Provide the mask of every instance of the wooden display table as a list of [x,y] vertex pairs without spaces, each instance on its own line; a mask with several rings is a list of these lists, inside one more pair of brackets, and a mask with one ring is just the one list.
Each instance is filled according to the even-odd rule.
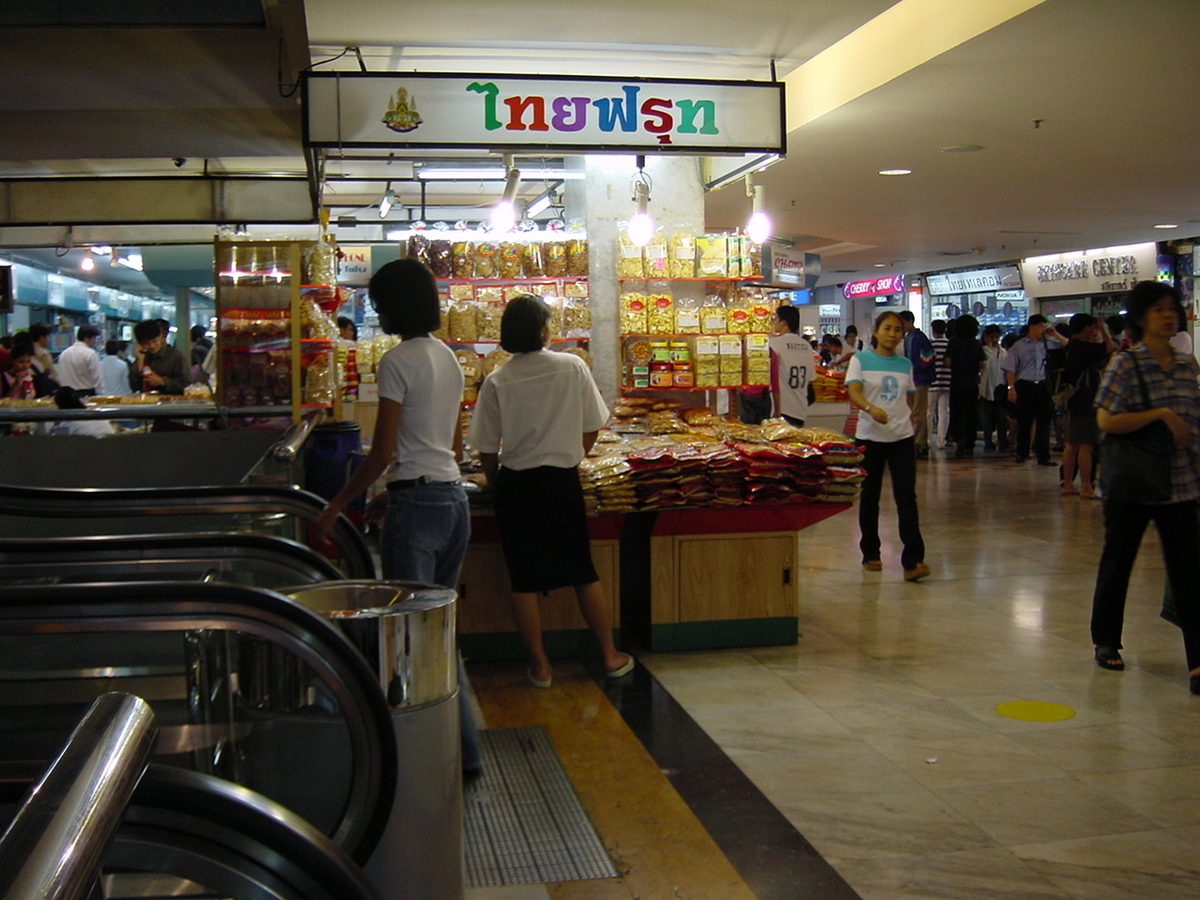
[[[793,644],[798,640],[799,581],[795,570],[799,531],[851,507],[847,504],[811,503],[797,505],[649,511],[601,515],[589,520],[594,563],[612,607],[613,622],[624,644],[662,650]],[[509,587],[494,518],[482,510],[472,516],[472,538],[459,582],[458,625],[463,654],[474,659],[520,659],[525,655],[514,630],[509,605]],[[552,591],[541,600],[544,641],[551,657],[594,656],[598,650],[577,607],[571,588]]]

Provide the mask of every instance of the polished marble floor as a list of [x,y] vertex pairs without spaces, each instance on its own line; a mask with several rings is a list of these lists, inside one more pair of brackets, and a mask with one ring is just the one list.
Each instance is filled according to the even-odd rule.
[[[1134,574],[1126,617],[1124,673],[1101,671],[1092,662],[1087,620],[1104,515],[1100,502],[1059,495],[1056,470],[991,458],[957,461],[938,457],[919,466],[922,524],[932,576],[919,585],[902,582],[892,508],[885,497],[883,573],[861,571],[854,511],[829,519],[801,533],[801,637],[797,646],[638,655],[645,669],[819,855],[863,900],[915,900],[919,898],[1200,898],[1200,698],[1189,695],[1180,633],[1158,616],[1164,574],[1157,538],[1149,531]],[[633,889],[627,877],[607,892],[571,893],[562,885],[469,893],[470,900],[539,900],[544,897],[718,897],[697,881]],[[1013,701],[1036,701],[1069,707],[1071,718],[1047,722],[1006,718],[995,707]],[[495,672],[472,669],[486,717],[499,711]],[[846,894],[837,884],[826,893],[810,888],[794,895],[822,900]],[[535,692],[509,676],[506,699]],[[805,866],[805,859],[792,857],[780,866]],[[723,837],[722,853],[737,864]]]

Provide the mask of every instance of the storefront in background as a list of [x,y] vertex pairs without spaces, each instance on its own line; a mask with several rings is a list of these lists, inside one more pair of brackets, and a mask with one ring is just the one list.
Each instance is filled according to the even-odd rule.
[[1066,321],[1075,313],[1087,313],[1103,318],[1122,311],[1124,297],[1137,281],[1158,278],[1160,270],[1156,243],[1148,242],[1140,244],[1075,251],[1030,258],[1021,261],[1020,266],[1026,292],[1037,301],[1037,310],[1054,322]]
[[927,274],[923,277],[928,301],[928,320],[948,320],[967,313],[973,316],[983,325],[996,324],[1004,331],[1016,331],[1026,323],[1029,313],[1029,298],[1025,290],[1021,272],[1015,264],[1006,264],[989,268]]

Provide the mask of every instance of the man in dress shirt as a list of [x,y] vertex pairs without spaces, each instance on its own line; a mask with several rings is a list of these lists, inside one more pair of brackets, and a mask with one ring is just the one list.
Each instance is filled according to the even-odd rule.
[[94,348],[100,333],[98,327],[91,325],[83,325],[78,328],[76,342],[61,353],[57,361],[59,385],[72,388],[76,392],[76,396],[92,396],[96,394],[101,381],[101,373],[99,357]]
[[1008,387],[1007,402],[1015,404],[1017,423],[1016,462],[1024,462],[1029,456],[1032,429],[1036,428],[1033,438],[1038,465],[1050,466],[1050,430],[1055,408],[1046,383],[1046,361],[1047,339],[1059,344],[1064,343],[1057,332],[1047,327],[1047,318],[1036,314],[1029,317],[1027,335],[1014,344],[1001,365]]

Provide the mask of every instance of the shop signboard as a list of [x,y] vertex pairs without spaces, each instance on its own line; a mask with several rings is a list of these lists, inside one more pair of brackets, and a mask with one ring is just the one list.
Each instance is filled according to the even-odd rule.
[[821,273],[820,256],[768,243],[762,246],[762,269],[764,286],[799,289],[811,289],[815,287]]
[[338,284],[352,286],[363,286],[368,284],[372,273],[372,248],[368,245],[360,246],[339,246],[339,253],[337,279]]
[[925,275],[925,282],[930,294],[936,296],[969,293],[994,292],[998,290],[1011,290],[1023,287],[1021,273],[1015,265],[997,267],[969,271],[937,273]]
[[435,73],[307,72],[303,81],[304,139],[306,146],[336,148],[413,148],[511,150],[607,151],[712,154],[762,152],[785,154],[784,85],[779,82]]
[[847,299],[904,293],[905,289],[905,275],[896,275],[881,278],[855,281],[844,284],[842,290],[843,296]]
[[1029,258],[1022,261],[1021,266],[1026,291],[1030,296],[1039,298],[1061,296],[1127,292],[1139,280],[1154,278],[1157,271],[1157,255],[1155,242],[1070,252]]

